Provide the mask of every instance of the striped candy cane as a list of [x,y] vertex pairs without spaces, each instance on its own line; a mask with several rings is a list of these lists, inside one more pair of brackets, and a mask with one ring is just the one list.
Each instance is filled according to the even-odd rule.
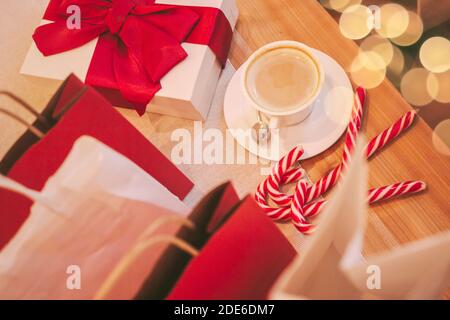
[[[290,206],[291,200],[289,200],[288,205],[284,206],[273,207],[268,204],[267,199],[269,191],[271,179],[271,176],[269,176],[261,183],[259,185],[255,194],[255,199],[260,206],[268,216],[275,220],[280,221],[286,221],[290,219],[291,210]],[[282,174],[280,182],[278,185],[291,183],[299,180],[305,174],[303,169],[295,167],[289,169],[284,173]],[[300,158],[303,151],[300,147],[296,147],[289,154],[284,157],[284,159],[281,159],[279,163],[283,163],[285,159],[292,158],[288,162],[293,164],[297,161],[293,161]],[[276,172],[276,165],[271,173]]]
[[298,230],[302,233],[308,233],[312,231],[312,224],[307,222],[303,215],[303,208],[306,194],[307,186],[307,182],[304,180],[300,180],[297,185],[294,194],[293,198],[291,202],[291,216],[292,222],[296,228]]
[[370,190],[368,196],[368,201],[370,204],[389,199],[399,196],[404,195],[417,193],[422,191],[426,189],[426,183],[422,181],[406,181],[382,187],[376,188]]
[[351,120],[348,126],[346,135],[345,140],[342,164],[343,162],[343,168],[346,168],[351,155],[352,150],[355,147],[357,135],[361,128],[362,121],[363,109],[365,104],[366,96],[366,92],[364,88],[358,87],[355,93],[353,106],[354,106]]
[[368,159],[376,152],[381,149],[387,144],[394,139],[411,126],[414,121],[416,113],[415,111],[409,111],[388,128],[383,131],[371,140],[366,147],[366,154]]
[[[313,226],[307,222],[306,217],[312,217],[318,214],[326,203],[325,200],[310,202],[329,190],[338,180],[343,170],[350,160],[351,153],[354,147],[357,135],[361,127],[363,107],[366,96],[364,89],[357,88],[354,99],[354,109],[352,115],[352,120],[349,124],[346,135],[342,162],[310,187],[305,180],[300,180],[306,174],[302,168],[294,166],[299,160],[304,151],[299,147],[294,148],[273,167],[271,175],[264,180],[258,187],[255,196],[256,200],[271,219],[284,221],[291,220],[296,228],[303,233],[311,232]],[[366,147],[367,159],[398,136],[412,125],[415,115],[415,111],[410,111],[370,141]],[[369,204],[397,196],[419,192],[427,188],[423,181],[407,181],[369,190],[368,199]],[[280,192],[280,185],[291,183],[299,180],[293,196]],[[271,207],[267,201],[267,194],[273,201],[278,207]]]
[[[405,181],[386,186],[376,188],[369,190],[367,200],[369,204],[373,204],[377,202],[387,200],[395,197],[417,193],[422,191],[426,189],[426,183],[422,181]],[[313,203],[307,204],[303,209],[303,216],[311,218],[317,215],[322,209],[325,205],[327,201],[325,200],[320,200]]]
[[346,167],[355,144],[357,135],[361,128],[362,118],[366,97],[366,93],[365,89],[358,87],[355,92],[354,99],[352,117],[347,129],[343,154],[342,162],[327,174],[327,175],[320,179],[308,188],[306,203],[310,202],[328,191],[338,180],[341,175],[342,170]]
[[[280,191],[280,185],[294,182],[299,180],[304,174],[302,169],[291,168],[300,158],[303,153],[303,149],[297,150],[301,147],[297,147],[292,150],[277,163],[267,181],[269,195],[276,205],[281,206],[289,206],[293,197]],[[350,153],[354,146],[357,134],[360,130],[364,104],[366,99],[366,92],[363,88],[359,87],[355,91],[353,104],[352,119],[349,124],[347,131],[343,158],[345,164],[349,157]],[[340,175],[342,166],[338,166],[331,174],[310,187],[308,194],[308,202],[324,193],[336,182]]]
[[[409,128],[414,121],[416,115],[415,111],[409,111],[388,128],[383,131],[372,139],[366,146],[366,153],[368,159],[376,152],[380,150]],[[330,171],[329,173],[320,179],[310,187],[307,193],[307,203],[327,192],[338,180],[342,171],[343,164],[341,163]]]
[[[283,179],[283,177],[287,171],[297,163],[304,152],[302,147],[297,146],[280,159],[280,160],[273,168],[271,173],[266,180],[265,185],[267,188],[270,197],[276,205],[285,207],[290,206],[292,195],[288,195],[280,191],[280,183]],[[288,177],[287,180],[291,181],[293,178]]]
[[308,203],[324,194],[326,192],[337,182],[341,172],[342,168],[342,163],[341,163],[324,176],[317,181],[308,188],[306,198],[306,203]]
[[292,168],[287,171],[282,177],[280,183],[280,185],[283,185],[299,181],[301,178],[306,176],[306,173],[304,169],[300,167],[296,167],[298,168]]
[[290,220],[291,211],[290,207],[273,207],[268,204],[267,199],[267,190],[265,187],[265,181],[263,181],[258,187],[255,195],[255,199],[258,204],[263,210],[266,214],[268,216],[272,219],[278,221],[286,221]]

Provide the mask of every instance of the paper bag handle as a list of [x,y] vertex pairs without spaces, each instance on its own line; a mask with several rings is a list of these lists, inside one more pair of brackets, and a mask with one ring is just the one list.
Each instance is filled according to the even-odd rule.
[[[1,90],[0,95],[3,95],[9,98],[21,106],[32,114],[45,126],[50,127],[50,124],[48,120],[22,99],[14,94],[10,92]],[[39,138],[41,138],[44,136],[43,132],[38,129],[34,126],[28,123],[17,115],[6,109],[0,107],[0,112],[8,116],[17,121],[25,126],[34,134]]]
[[0,187],[17,193],[26,197],[46,207],[52,211],[58,213],[62,210],[51,200],[47,197],[41,193],[35,190],[29,188],[1,174],[0,175]]
[[195,227],[192,221],[186,218],[175,215],[169,215],[156,220],[143,232],[134,246],[120,261],[102,284],[94,296],[94,300],[98,300],[105,299],[114,287],[117,282],[130,266],[144,251],[157,244],[166,243],[173,245],[192,256],[197,256],[199,252],[198,250],[185,241],[174,236],[170,235],[163,235],[153,236],[153,233],[162,226],[171,222],[177,222],[184,226],[194,229]]
[[27,127],[30,131],[40,139],[42,139],[43,138],[45,134],[34,126],[28,123],[23,119],[16,115],[10,111],[6,109],[2,108],[0,108],[0,113],[2,113],[6,115],[20,123]]
[[0,95],[2,95],[6,96],[17,103],[28,111],[32,114],[40,121],[46,126],[50,126],[49,122],[45,117],[35,110],[32,106],[27,103],[22,99],[16,95],[10,92],[2,90],[0,90]]

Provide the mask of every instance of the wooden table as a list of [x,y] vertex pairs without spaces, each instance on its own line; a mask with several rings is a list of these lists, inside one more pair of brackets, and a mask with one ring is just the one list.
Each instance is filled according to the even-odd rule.
[[[370,207],[364,254],[378,253],[417,239],[450,229],[450,160],[436,151],[432,144],[432,131],[420,118],[408,132],[369,162],[370,176],[369,184],[373,187],[410,179],[421,179],[427,182],[428,190],[422,194],[411,197],[394,200]],[[268,42],[284,39],[298,40],[327,53],[343,66],[347,68],[359,49],[354,42],[342,36],[336,23],[316,0],[238,0],[240,15],[230,57],[234,66],[238,68],[252,51]],[[3,63],[0,75],[0,88],[18,93],[38,109],[42,109],[59,84],[55,81],[24,76],[19,74],[19,69],[31,41],[30,34],[39,21],[41,12],[45,6],[45,0],[35,0],[26,5],[16,0],[3,0],[0,10],[0,20],[5,27],[0,28],[0,59]],[[385,80],[379,87],[369,90],[368,106],[364,117],[363,130],[369,138],[388,126],[411,108],[389,81]],[[256,168],[233,166],[218,167],[194,166],[182,165],[182,169],[190,176],[203,192],[227,177],[233,179],[240,195],[254,190],[260,178]],[[156,115],[137,116],[134,111],[121,109],[123,114],[169,157],[172,145],[168,139],[171,130],[184,126],[191,127],[193,122]],[[342,140],[324,153],[304,162],[305,167],[313,180],[318,178],[340,161],[342,150]],[[24,129],[0,116],[0,156],[2,156]],[[221,111],[216,113],[218,121],[209,125],[224,128]],[[222,174],[213,179],[209,174],[218,172]],[[295,241],[296,234],[288,232],[290,239]],[[22,113],[25,118],[31,120],[32,116]],[[20,28],[13,27],[20,21]],[[15,30],[11,36],[8,30]],[[1,105],[5,105],[4,100],[0,100]]]
[[[421,195],[385,202],[379,205],[371,206],[369,211],[370,217],[366,237],[365,254],[376,253],[410,241],[416,240],[450,228],[450,159],[437,152],[431,142],[432,132],[422,119],[418,119],[410,130],[369,162],[370,177],[369,185],[373,187],[409,179],[421,179],[427,182],[428,190]],[[268,42],[285,39],[296,40],[323,51],[331,56],[346,69],[357,54],[358,46],[352,41],[341,35],[338,25],[319,3],[313,0],[237,0],[240,11],[240,17],[237,28],[241,38],[235,39],[231,54],[231,60],[236,67],[244,62],[249,53],[247,49],[242,49],[244,41],[252,51]],[[412,108],[386,79],[379,87],[368,91],[369,98],[362,129],[369,139]],[[341,138],[341,143],[337,143],[325,153],[308,160],[303,163],[313,180],[318,178],[340,162],[343,142]]]

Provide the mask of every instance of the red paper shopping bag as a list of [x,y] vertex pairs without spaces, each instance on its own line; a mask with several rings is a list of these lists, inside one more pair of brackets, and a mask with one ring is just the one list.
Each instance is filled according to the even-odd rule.
[[[34,191],[0,174],[0,185],[31,198],[36,202],[30,209],[30,213],[17,233],[0,252],[0,299],[91,299],[105,280],[107,276],[145,233],[148,227],[163,219],[186,220],[189,210],[185,204],[152,177],[130,160],[92,137],[82,136],[75,143],[69,154],[54,175],[50,177],[41,191]],[[129,299],[133,297],[163,251],[164,246],[149,248],[125,275],[123,281],[116,286],[116,291],[109,297],[113,299]],[[77,265],[80,271],[80,286],[78,290],[68,290],[67,281],[70,277],[66,272],[67,267]]]
[[[189,219],[194,224],[195,228],[191,229],[183,226],[174,236],[182,240],[196,248],[201,249],[211,236],[218,229],[228,220],[234,209],[240,202],[239,198],[232,184],[228,182],[217,187],[208,193],[196,206],[189,215]],[[166,298],[182,274],[192,257],[186,253],[173,246],[169,246],[156,264],[138,293],[135,299],[144,300],[153,300]]]
[[173,300],[189,299],[265,299],[272,285],[278,276],[296,255],[296,251],[275,225],[262,211],[251,197],[246,197],[241,204],[227,221],[210,239],[188,266],[168,297]]
[[[55,121],[55,125],[48,131],[45,137],[28,148],[23,154],[12,166],[8,173],[9,177],[33,189],[41,190],[48,178],[55,172],[71,149],[76,139],[83,135],[91,136],[99,140],[130,159],[182,200],[193,187],[192,182],[151,143],[107,102],[104,98],[91,88],[82,84],[75,76],[70,76],[59,91],[53,101],[54,105],[49,116]],[[27,217],[32,202],[26,198],[5,190],[0,190],[0,250],[16,232]]]

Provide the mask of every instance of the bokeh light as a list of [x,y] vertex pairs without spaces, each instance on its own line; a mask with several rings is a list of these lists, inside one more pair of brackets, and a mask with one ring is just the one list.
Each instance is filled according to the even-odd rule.
[[450,103],[450,70],[442,73],[429,73],[427,80],[427,89],[431,97],[437,101],[444,103]]
[[409,22],[409,16],[408,12],[405,8],[398,4],[394,3],[389,3],[381,6],[380,11],[380,28],[376,29],[377,33],[383,37],[388,38],[393,38],[398,37],[404,33],[407,30]]
[[423,66],[430,71],[435,73],[439,73],[444,72],[450,69],[450,41],[443,37],[433,37],[426,40],[422,45],[419,52],[420,60]]
[[377,53],[370,51],[366,52],[364,51],[360,51],[353,61],[351,65],[349,70],[352,80],[358,85],[364,87],[368,89],[376,87],[384,80],[386,73],[386,66],[384,60]]
[[433,144],[437,151],[445,155],[450,156],[450,119],[446,119],[438,124],[435,128],[432,135],[432,140]]
[[361,4],[362,0],[320,0],[320,3],[325,7],[339,12],[343,12],[346,9],[351,6]]
[[406,64],[406,60],[404,55],[401,50],[397,47],[392,45],[393,49],[393,56],[387,68],[388,75],[391,81],[396,84],[400,84],[401,78],[404,72]]
[[394,51],[393,46],[390,41],[378,35],[372,35],[363,40],[360,46],[360,49],[365,52],[373,52],[379,55],[383,59],[385,66],[389,65],[393,59]]
[[407,29],[400,35],[391,39],[395,44],[402,46],[409,46],[415,43],[419,40],[422,35],[423,31],[423,24],[422,20],[419,15],[409,10],[408,12],[409,19]]
[[353,5],[344,10],[339,20],[339,26],[342,34],[346,37],[350,39],[362,39],[370,33],[371,29],[368,22],[372,16],[372,14],[368,7],[361,5]]
[[403,96],[410,104],[417,106],[423,106],[429,104],[433,99],[429,92],[427,88],[427,82],[429,71],[423,68],[413,68],[406,73],[403,77],[400,84],[400,89]]

